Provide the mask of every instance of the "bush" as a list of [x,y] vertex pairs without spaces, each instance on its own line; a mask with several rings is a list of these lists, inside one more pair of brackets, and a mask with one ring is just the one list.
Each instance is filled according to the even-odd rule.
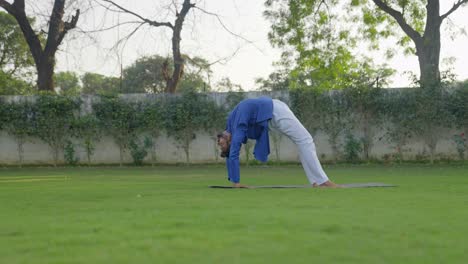
[[143,164],[143,160],[145,159],[148,154],[148,150],[152,147],[153,143],[151,139],[152,138],[146,137],[145,138],[143,142],[139,142],[139,140],[135,138],[131,140],[129,146],[131,155],[133,159],[134,164],[138,166]]
[[53,154],[54,166],[56,166],[59,161],[59,153],[64,150],[66,143],[70,138],[72,134],[71,129],[73,123],[75,119],[79,114],[81,100],[72,97],[52,95],[40,95],[37,99],[33,107],[33,122],[34,126],[33,135],[38,137],[49,145]]
[[142,125],[141,130],[146,133],[150,135],[149,139],[151,143],[150,151],[151,153],[151,163],[153,167],[156,160],[156,141],[157,139],[165,128],[164,125],[164,117],[165,119],[164,112],[166,106],[162,100],[159,100],[148,103],[143,104],[143,108],[141,118],[142,116]]
[[[73,97],[45,94],[10,103],[0,100],[0,129],[13,136],[17,144],[19,165],[23,164],[23,146],[30,137],[37,137],[49,145],[56,165],[62,157],[69,163],[73,163],[72,152],[68,141],[74,140],[73,155],[78,146],[85,148],[88,165],[96,149],[96,143],[105,134],[111,136],[119,148],[121,166],[128,151],[135,164],[151,153],[151,164],[156,161],[156,140],[164,130],[169,137],[173,137],[180,148],[184,150],[186,163],[190,163],[190,148],[196,134],[203,131],[211,135],[213,152],[218,158],[215,133],[224,129],[227,112],[245,97],[244,93],[228,93],[225,103],[221,106],[205,95],[191,91],[182,94],[159,97],[148,96],[154,100],[141,103],[128,101],[117,96],[99,96],[90,110],[81,112],[81,100]],[[417,158],[428,158],[432,160],[439,156],[436,152],[438,142],[449,129],[456,129],[456,136],[450,137],[456,148],[460,158],[466,158],[468,144],[459,135],[468,135],[468,84],[462,83],[451,90],[435,89],[386,89],[350,88],[343,91],[323,92],[312,90],[294,90],[289,92],[292,109],[304,125],[313,135],[320,131],[327,135],[335,158],[339,157],[353,162],[369,156],[377,132],[369,130],[382,126],[387,141],[395,146],[395,152],[385,158],[389,161],[402,161],[406,144],[412,139],[421,140],[425,145],[425,151]],[[143,150],[144,142],[136,141],[131,144],[132,139],[148,136],[151,147]],[[362,142],[350,134],[346,135],[346,131],[354,131],[363,136]],[[275,146],[280,141],[272,136]],[[250,149],[248,144],[244,150]]]
[[360,160],[359,156],[363,149],[360,141],[355,138],[349,131],[346,135],[345,140],[344,152],[345,154],[345,160],[349,162],[355,163],[359,161]]
[[14,103],[10,103],[3,105],[3,113],[2,115],[4,130],[15,139],[17,145],[17,149],[19,166],[21,167],[23,163],[24,159],[24,145],[27,141],[30,136],[34,135],[34,111],[33,104],[29,103],[29,102],[26,100]]
[[75,119],[72,125],[72,130],[73,136],[79,140],[85,150],[88,164],[89,166],[91,163],[91,158],[95,151],[95,146],[96,142],[100,140],[102,134],[101,129],[99,125],[99,121],[93,113],[87,115],[81,116]]
[[69,165],[74,166],[79,163],[79,158],[76,156],[75,147],[73,143],[74,142],[68,141],[65,143],[64,152],[64,158],[65,162]]
[[140,115],[141,111],[141,104],[128,102],[118,97],[112,96],[102,96],[100,102],[94,104],[93,106],[96,116],[99,121],[100,125],[105,132],[113,137],[114,141],[119,148],[120,160],[120,166],[124,165],[123,164],[125,152],[129,149],[131,140],[137,136],[138,131],[142,125],[142,120]]
[[208,120],[205,116],[206,114],[204,106],[209,102],[207,96],[196,93],[190,92],[180,96],[170,97],[167,103],[165,111],[166,115],[165,122],[165,126],[169,136],[173,137],[182,149],[184,150],[186,158],[186,163],[190,164],[190,147],[192,142],[196,137],[196,132],[200,131],[205,127]]

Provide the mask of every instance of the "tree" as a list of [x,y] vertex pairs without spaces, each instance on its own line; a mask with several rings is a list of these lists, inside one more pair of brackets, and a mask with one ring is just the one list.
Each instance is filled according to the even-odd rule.
[[[168,60],[163,64],[163,68],[162,70],[164,79],[166,83],[165,92],[170,93],[175,93],[181,79],[184,73],[185,59],[184,59],[180,50],[181,34],[185,18],[191,9],[195,7],[195,4],[190,1],[192,0],[184,0],[179,10],[176,10],[176,17],[174,22],[160,22],[146,18],[110,0],[100,0],[107,3],[108,3],[112,6],[118,8],[119,12],[123,12],[131,15],[139,19],[141,22],[137,29],[145,24],[155,27],[164,27],[170,29],[172,32],[172,50],[173,68],[171,71]],[[177,5],[174,1],[172,4],[177,7]]]
[[115,77],[110,77],[95,73],[91,73],[87,72],[81,77],[82,87],[82,93],[87,94],[117,94],[120,90],[120,82],[119,78]]
[[205,59],[201,57],[190,57],[185,55],[186,60],[186,64],[184,76],[181,80],[180,86],[179,90],[186,93],[190,91],[201,92],[207,92],[211,90],[210,81],[212,75],[211,64]]
[[12,76],[0,70],[0,95],[26,95],[34,93],[35,90],[32,84],[28,83],[28,82],[14,76]]
[[228,92],[229,94],[233,93],[233,95],[236,93],[242,94],[243,97],[244,95],[244,91],[241,85],[232,82],[229,77],[225,77],[216,83],[216,90],[220,92]]
[[163,75],[163,65],[167,58],[157,55],[152,56],[137,59],[133,64],[123,70],[123,93],[160,93],[165,91],[166,84]]
[[[439,67],[440,60],[441,38],[441,25],[449,16],[461,6],[467,4],[468,0],[456,0],[451,8],[443,14],[440,13],[440,0],[434,0],[420,1],[412,0],[391,2],[380,0],[371,0],[375,4],[374,8],[367,6],[364,2],[362,6],[365,15],[370,14],[380,13],[379,16],[385,15],[393,18],[401,29],[405,34],[404,38],[411,39],[415,48],[413,52],[417,55],[420,69],[420,76],[419,81],[422,88],[440,87],[441,79]],[[365,24],[369,26],[367,31],[377,31],[378,22],[371,19],[364,20]],[[387,17],[385,21],[390,21]],[[390,25],[395,24],[390,22]]]
[[34,61],[33,60],[27,44],[15,19],[12,15],[4,12],[0,12],[0,69],[7,77],[12,77],[20,70],[24,70],[34,65]]
[[[349,29],[341,24],[331,23],[338,15],[328,11],[325,4],[331,5],[328,1],[302,0],[283,1],[279,0],[267,0],[265,4],[267,9],[263,14],[272,22],[272,28],[268,36],[272,45],[283,49],[281,62],[291,66],[289,76],[290,88],[312,87],[319,90],[341,89],[349,86],[353,79],[353,75],[361,62],[353,55],[352,50],[356,45],[356,41],[350,38]],[[330,1],[336,5],[337,0]]]
[[4,12],[0,12],[0,95],[9,95],[28,94],[32,93],[33,89],[32,85],[28,83],[24,77],[30,75],[30,67],[34,65],[34,63],[27,44],[15,19],[12,15]]
[[[128,67],[124,69],[123,88],[123,92],[128,93],[161,93],[166,91],[166,82],[163,73],[165,65],[168,61],[172,62],[172,60],[158,55],[151,56],[143,57]],[[179,90],[182,92],[190,90],[199,91],[205,91],[210,89],[209,85],[207,85],[212,72],[211,72],[209,63],[204,59],[199,57],[189,58],[188,56],[184,56],[186,61],[184,77],[180,79]],[[172,67],[168,66],[172,71]]]
[[[441,25],[451,14],[468,2],[468,0],[454,0],[452,7],[444,13],[440,13],[440,0],[421,1],[417,0],[392,1],[378,0],[352,0],[348,1],[328,0],[292,0],[285,4],[280,0],[267,0],[266,5],[268,9],[265,14],[275,23],[270,34],[273,43],[280,46],[293,46],[299,54],[298,66],[310,67],[314,70],[327,72],[329,69],[340,77],[341,73],[347,73],[353,66],[353,55],[352,50],[359,39],[365,39],[370,41],[370,48],[375,49],[379,47],[378,43],[379,39],[395,36],[399,39],[397,44],[405,48],[405,53],[414,54],[418,57],[420,72],[419,84],[423,87],[440,87],[441,81],[439,66],[441,42]],[[391,57],[392,52],[386,53]],[[345,12],[340,12],[343,8]]]
[[66,72],[61,72],[57,73],[54,77],[55,79],[55,83],[57,88],[60,88],[60,92],[70,95],[75,95],[80,93],[81,88],[79,83],[79,79],[76,73],[68,71]]
[[255,81],[256,85],[257,85],[259,90],[266,91],[285,91],[289,90],[289,75],[288,77],[289,72],[286,70],[282,70],[280,71],[276,71],[270,74],[269,74],[268,78],[265,79],[261,78],[257,78]]
[[72,29],[75,28],[79,18],[80,10],[77,8],[75,15],[73,15],[69,21],[63,21],[66,0],[54,0],[53,8],[48,21],[49,23],[45,45],[44,46],[39,35],[33,28],[31,23],[26,14],[25,0],[14,0],[13,3],[9,3],[5,0],[0,0],[0,6],[13,16],[14,16],[20,27],[25,39],[28,44],[31,53],[34,60],[38,76],[37,79],[37,85],[39,90],[54,91],[54,83],[53,79],[55,64],[55,55],[66,34]]

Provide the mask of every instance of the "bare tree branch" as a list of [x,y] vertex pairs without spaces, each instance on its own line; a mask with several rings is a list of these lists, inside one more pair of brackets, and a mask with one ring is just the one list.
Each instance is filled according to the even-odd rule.
[[116,49],[119,45],[125,41],[129,40],[142,26],[146,24],[146,22],[140,22],[140,26],[139,24],[134,30],[124,37],[118,40],[117,43],[112,46],[111,50]]
[[2,51],[2,55],[0,59],[0,67],[3,67],[4,64],[6,64],[6,57],[8,52],[7,47],[3,47],[5,48]]
[[174,26],[169,22],[159,22],[145,18],[140,15],[121,6],[117,4],[113,1],[109,0],[100,0],[109,3],[116,7],[125,13],[127,13],[137,17],[143,21],[153,26],[157,27],[164,26],[173,29]]
[[194,65],[198,66],[199,70],[195,73],[198,74],[203,70],[203,66],[205,66],[209,67],[215,64],[219,63],[223,65],[227,63],[230,60],[239,52],[241,48],[239,46],[233,53],[228,56],[221,58],[211,62],[209,62],[205,65],[201,65],[197,63],[194,59],[187,55],[183,56],[186,58]]
[[406,34],[416,43],[421,43],[422,39],[421,35],[408,24],[401,13],[387,5],[386,3],[381,0],[372,0],[378,7],[388,14],[394,18]]
[[146,22],[136,21],[126,21],[128,22],[123,22],[116,25],[111,26],[106,28],[94,30],[80,30],[80,32],[85,33],[96,33],[103,32],[114,29],[115,28],[119,27],[123,25],[132,24],[137,24],[139,25]]
[[16,72],[20,66],[19,65],[15,60],[15,62],[12,70],[11,70],[6,74],[9,76],[13,76]]
[[173,29],[172,41],[172,45],[173,57],[174,68],[172,72],[172,77],[169,77],[168,73],[167,62],[163,66],[163,75],[166,80],[166,92],[171,93],[175,93],[178,84],[184,73],[184,60],[180,51],[181,33],[184,21],[186,16],[190,10],[196,6],[189,0],[184,0],[182,7],[180,11],[176,11],[176,18]]
[[468,0],[458,0],[452,7],[452,8],[443,15],[441,16],[441,20],[444,20],[446,18],[455,11],[462,5],[466,3],[468,3]]
[[199,7],[194,7],[197,9],[201,11],[206,14],[216,17],[216,18],[223,28],[230,34],[241,39],[250,44],[252,44],[254,45],[253,41],[247,39],[240,35],[233,32],[224,24],[222,20],[219,16],[218,14],[207,11]]
[[72,18],[70,22],[64,22],[64,27],[62,31],[61,31],[59,35],[58,43],[60,46],[60,44],[65,36],[68,32],[70,30],[76,27],[76,25],[80,15],[80,9],[78,9],[77,8],[76,13]]
[[28,20],[26,15],[25,10],[24,0],[15,0],[13,4],[10,4],[4,0],[0,0],[0,5],[9,13],[14,16],[24,35],[30,49],[36,65],[40,64],[40,59],[42,52],[42,46],[38,37],[32,28]]
[[325,1],[326,0],[321,0],[317,7],[315,12],[313,16],[315,18],[318,13],[320,10],[322,4],[324,4],[325,5],[328,12],[330,13],[329,8],[329,7]]
[[13,14],[15,11],[14,7],[9,3],[4,0],[0,0],[0,7],[4,8],[8,13]]

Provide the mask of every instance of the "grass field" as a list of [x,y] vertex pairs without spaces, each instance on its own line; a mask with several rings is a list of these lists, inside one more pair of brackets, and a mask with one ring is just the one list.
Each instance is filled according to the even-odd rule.
[[[325,168],[330,178],[339,183],[380,182],[398,184],[397,188],[345,189],[208,189],[208,185],[228,184],[223,166],[211,166],[123,168],[50,168],[0,169],[0,263],[270,263],[467,263],[468,241],[468,167],[443,165],[436,166],[416,165],[389,166],[369,165],[350,166],[340,165]],[[282,166],[241,168],[243,183],[254,185],[279,184],[306,184],[306,179],[300,166]]]

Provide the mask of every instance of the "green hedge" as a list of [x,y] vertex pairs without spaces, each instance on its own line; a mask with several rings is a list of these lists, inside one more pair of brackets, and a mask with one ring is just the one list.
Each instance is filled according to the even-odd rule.
[[[405,147],[412,137],[421,140],[429,150],[428,157],[432,164],[436,156],[435,150],[438,143],[444,135],[442,131],[449,129],[454,129],[459,132],[453,137],[461,159],[464,159],[464,153],[466,149],[466,133],[468,129],[468,85],[461,85],[454,88],[433,90],[416,88],[412,89],[381,89],[361,87],[348,88],[340,92],[319,92],[311,90],[295,90],[290,92],[293,110],[313,134],[322,131],[327,135],[335,156],[345,159],[355,158],[357,151],[359,159],[370,160],[372,148],[376,140],[385,140],[394,147],[395,151],[390,158],[401,161]],[[376,138],[380,131],[386,131],[386,135]]]
[[[75,164],[82,161],[77,160],[75,148],[81,146],[86,152],[86,162],[90,164],[98,141],[105,135],[111,136],[120,150],[121,164],[126,153],[131,155],[135,164],[140,164],[149,155],[152,164],[156,163],[158,149],[154,142],[164,132],[175,140],[185,154],[186,162],[190,163],[190,148],[198,133],[203,131],[213,136],[213,158],[218,159],[215,134],[224,128],[227,112],[246,95],[241,93],[228,93],[224,104],[218,105],[210,96],[197,93],[188,93],[174,96],[161,96],[139,101],[117,96],[103,96],[93,98],[92,111],[84,109],[81,98],[52,95],[40,95],[36,97],[22,97],[20,101],[6,102],[5,98],[0,98],[0,129],[11,135],[17,143],[18,161],[22,165],[24,153],[23,146],[30,139],[38,139],[49,145],[55,165],[63,161],[69,164]],[[319,132],[327,135],[335,160],[359,161],[372,159],[372,148],[376,140],[385,140],[394,147],[394,153],[383,158],[394,160],[402,160],[403,154],[410,139],[415,138],[425,143],[429,152],[427,158],[433,162],[436,157],[435,149],[442,136],[441,130],[453,129],[457,132],[452,138],[461,160],[465,158],[468,127],[468,85],[461,85],[450,90],[388,89],[351,88],[338,92],[319,92],[311,90],[292,90],[289,94],[291,108],[313,135]],[[274,138],[276,146],[279,139]]]

